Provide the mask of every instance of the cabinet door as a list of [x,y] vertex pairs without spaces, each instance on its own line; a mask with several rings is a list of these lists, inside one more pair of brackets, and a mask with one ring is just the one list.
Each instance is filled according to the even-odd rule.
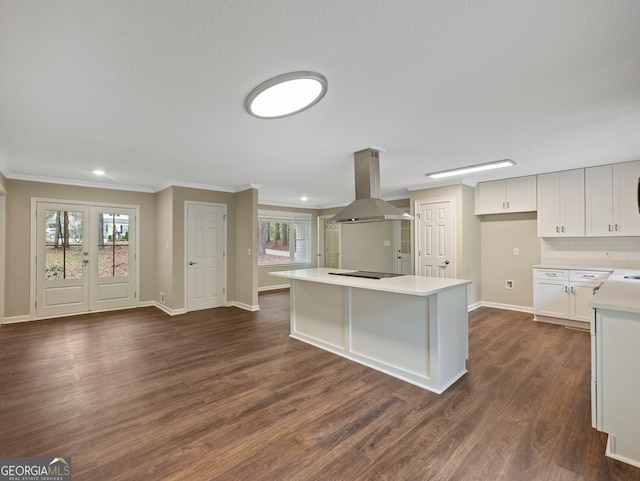
[[572,283],[570,287],[571,311],[571,319],[586,322],[590,322],[591,318],[591,309],[589,305],[593,296],[593,290],[597,283]]
[[506,189],[507,211],[510,212],[524,212],[535,211],[537,207],[536,200],[536,176],[527,176],[529,177],[524,177],[509,179],[506,182]]
[[537,176],[537,231],[539,237],[557,237],[561,235],[560,230],[559,173],[550,173]]
[[477,188],[475,215],[502,213],[506,210],[506,196],[505,181],[495,181],[478,183]]
[[544,316],[566,318],[570,317],[570,308],[569,289],[568,282],[549,281],[537,278],[534,282],[534,306],[535,314]]
[[586,236],[609,236],[613,235],[613,172],[612,165],[604,165],[585,169],[585,230]]
[[640,235],[640,161],[613,164],[614,221],[614,235],[625,236],[636,236]]
[[584,169],[559,172],[560,202],[561,218],[560,231],[563,236],[580,237],[585,237],[585,192]]

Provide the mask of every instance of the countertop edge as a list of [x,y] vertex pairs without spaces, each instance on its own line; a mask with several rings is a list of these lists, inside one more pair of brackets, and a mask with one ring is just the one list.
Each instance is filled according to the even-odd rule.
[[[269,275],[294,280],[313,282],[345,287],[358,288],[392,293],[425,297],[450,289],[470,284],[471,280],[432,278],[408,275],[383,279],[369,279],[335,276],[330,276],[328,272],[353,272],[353,270],[345,269],[337,269],[318,268],[314,269],[304,269],[289,271],[278,271],[269,273]],[[405,281],[431,284],[427,286],[411,286],[395,285]]]

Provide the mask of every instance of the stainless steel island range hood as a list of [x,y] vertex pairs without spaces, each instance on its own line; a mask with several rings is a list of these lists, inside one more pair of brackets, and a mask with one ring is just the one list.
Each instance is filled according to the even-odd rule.
[[380,198],[380,184],[379,151],[369,148],[354,153],[355,173],[355,186],[356,200],[340,211],[328,221],[332,223],[347,223],[370,222],[388,220],[413,220],[412,216]]

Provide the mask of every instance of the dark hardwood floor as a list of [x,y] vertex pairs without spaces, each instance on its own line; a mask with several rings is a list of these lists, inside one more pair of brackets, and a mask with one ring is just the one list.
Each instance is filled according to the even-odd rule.
[[534,322],[529,314],[484,308],[470,312],[470,356],[467,375],[440,396],[289,338],[288,290],[260,295],[261,312],[251,313],[234,308],[222,308],[171,317],[154,308],[96,314],[0,327],[0,456],[71,456],[74,480],[244,480],[305,481],[330,480],[446,480],[565,481],[640,480],[640,469],[604,457],[606,436],[590,427],[590,334]]

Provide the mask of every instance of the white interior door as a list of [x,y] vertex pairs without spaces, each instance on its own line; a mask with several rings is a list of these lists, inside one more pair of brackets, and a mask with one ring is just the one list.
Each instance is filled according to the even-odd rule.
[[428,202],[419,204],[419,216],[417,228],[419,249],[417,257],[418,275],[431,277],[452,278],[455,272],[452,254],[453,248],[451,201],[442,201],[440,202]]
[[339,268],[339,248],[340,244],[339,235],[339,224],[328,224],[327,222],[325,230],[325,267],[330,268]]
[[90,234],[89,239],[91,243],[89,264],[90,270],[91,294],[90,298],[92,310],[102,310],[133,307],[136,305],[136,223],[136,212],[133,208],[92,206],[90,210]]
[[226,206],[214,204],[187,203],[186,229],[187,235],[187,310],[191,311],[218,307],[226,305],[226,296],[225,247],[226,231],[225,218]]
[[36,317],[53,317],[89,311],[89,271],[88,266],[89,260],[88,241],[86,237],[89,214],[89,208],[85,205],[57,203],[38,203],[36,211],[36,313]]

